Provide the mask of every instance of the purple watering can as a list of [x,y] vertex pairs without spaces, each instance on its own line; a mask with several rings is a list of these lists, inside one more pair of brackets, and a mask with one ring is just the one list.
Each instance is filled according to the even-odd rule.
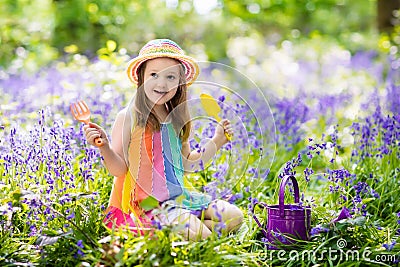
[[[282,244],[285,245],[293,244],[297,240],[309,240],[311,209],[310,207],[303,207],[299,205],[299,189],[297,181],[294,176],[285,176],[281,181],[279,193],[279,205],[269,205],[259,202],[254,205],[252,210],[253,218],[261,229],[268,242],[274,245]],[[254,209],[256,205],[260,205],[267,209],[268,219],[266,230],[254,213]],[[286,185],[290,179],[292,181],[294,190],[294,199],[296,204],[284,204],[284,194]],[[275,248],[273,245],[271,248]]]

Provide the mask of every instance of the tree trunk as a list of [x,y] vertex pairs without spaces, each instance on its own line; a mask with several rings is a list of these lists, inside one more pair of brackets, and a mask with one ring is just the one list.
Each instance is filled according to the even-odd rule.
[[380,32],[388,32],[392,31],[398,18],[395,17],[394,14],[395,11],[400,9],[400,0],[378,0],[377,3],[377,20],[378,28]]

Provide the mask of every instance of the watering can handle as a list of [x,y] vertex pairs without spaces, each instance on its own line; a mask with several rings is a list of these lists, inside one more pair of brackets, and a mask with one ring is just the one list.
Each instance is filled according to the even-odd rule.
[[266,231],[263,227],[259,220],[255,214],[254,210],[256,206],[256,205],[260,205],[266,208],[268,207],[267,204],[262,202],[257,202],[259,203],[255,203],[252,208],[251,213],[252,211],[252,215],[254,219],[260,228],[265,237],[267,237],[268,236]]
[[299,190],[298,183],[294,176],[292,175],[287,175],[283,177],[283,178],[280,185],[279,198],[279,207],[280,217],[283,218],[285,214],[284,213],[284,199],[285,191],[286,183],[287,185],[289,179],[291,179],[293,184],[294,192],[294,197],[295,203],[299,203]]

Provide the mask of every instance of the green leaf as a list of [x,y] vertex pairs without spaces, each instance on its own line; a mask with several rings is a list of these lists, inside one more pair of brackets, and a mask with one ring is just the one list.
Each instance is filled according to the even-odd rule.
[[115,256],[115,257],[118,261],[122,261],[124,257],[125,248],[123,247],[121,247],[121,248]]
[[344,220],[353,225],[361,226],[365,224],[366,220],[367,219],[363,216],[358,216],[360,217],[351,218]]
[[11,192],[11,193],[13,200],[17,201],[18,202],[19,202],[22,195],[21,190],[20,188],[19,188],[15,190]]
[[157,207],[158,207],[159,203],[158,202],[154,197],[150,196],[149,196],[140,203],[140,206],[146,211],[152,210],[153,209]]
[[65,236],[69,235],[73,232],[72,231],[68,231],[70,232],[63,233],[59,235],[53,236],[44,236],[46,235],[39,236],[37,240],[36,239],[36,244],[39,246],[53,245],[54,244],[61,238]]
[[376,198],[366,198],[362,200],[362,203],[365,204],[371,201],[376,200]]

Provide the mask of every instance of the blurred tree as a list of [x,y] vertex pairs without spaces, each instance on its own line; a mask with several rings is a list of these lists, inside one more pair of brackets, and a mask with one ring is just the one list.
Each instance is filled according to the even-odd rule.
[[0,17],[0,66],[8,66],[12,65],[13,71],[22,68],[34,69],[36,64],[40,65],[48,62],[56,58],[58,54],[56,50],[50,46],[53,29],[54,11],[51,4],[51,0],[1,0]]
[[306,35],[311,32],[316,31],[328,35],[338,36],[344,32],[358,32],[371,30],[374,26],[371,22],[374,15],[373,5],[374,1],[368,0],[271,0],[256,0],[252,1],[248,0],[237,1],[233,0],[224,0],[224,13],[227,18],[232,16],[239,17],[256,28],[262,33],[267,34],[273,32],[277,32],[283,35],[287,35],[293,29],[297,29]]
[[[348,40],[349,33],[374,31],[375,26],[376,6],[377,0],[214,0],[212,5],[207,7],[208,0],[137,0],[133,1],[119,0],[1,0],[0,19],[0,66],[10,66],[21,60],[29,60],[40,66],[48,62],[64,52],[72,53],[79,52],[92,56],[110,40],[114,40],[119,48],[124,47],[131,53],[136,53],[144,43],[153,38],[170,38],[178,42],[189,53],[206,60],[218,61],[226,58],[227,44],[232,37],[249,36],[255,33],[273,42],[295,35],[302,37],[316,32],[322,35],[329,35],[343,42]],[[379,0],[379,2],[391,2],[394,0]]]
[[64,47],[71,44],[76,45],[81,52],[92,55],[105,44],[108,39],[118,40],[121,33],[120,28],[125,22],[125,17],[129,11],[129,1],[113,0],[54,0],[55,9],[56,11],[55,28],[52,40],[53,45],[59,49],[59,51],[63,51]]
[[[77,45],[79,47],[83,47],[89,50],[92,50],[98,47],[97,42],[99,41],[92,38],[96,35],[98,23],[91,23],[89,20],[86,8],[86,0],[55,0],[54,3],[56,12],[55,15],[55,24],[52,41],[53,45],[62,51],[66,45],[73,44]],[[104,31],[101,28],[99,32]]]
[[389,32],[393,31],[395,26],[400,24],[399,19],[399,15],[395,16],[395,12],[399,12],[400,8],[400,0],[378,0],[377,3],[377,20],[378,28],[380,32]]

